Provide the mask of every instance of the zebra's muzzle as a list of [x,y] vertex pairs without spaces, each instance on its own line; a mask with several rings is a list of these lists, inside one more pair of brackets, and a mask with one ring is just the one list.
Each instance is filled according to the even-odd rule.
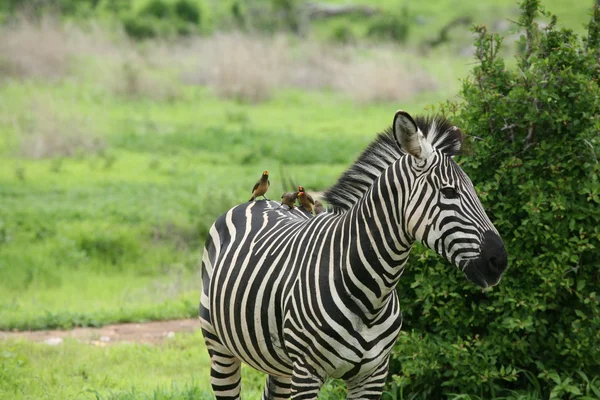
[[475,261],[470,261],[465,267],[463,271],[468,280],[472,282],[485,289],[490,286],[486,280],[483,275],[476,266]]
[[498,234],[492,231],[488,231],[484,233],[480,256],[476,259],[470,261],[463,270],[468,280],[484,288],[496,285],[500,280],[502,275],[506,268],[508,263],[506,250],[502,241]]

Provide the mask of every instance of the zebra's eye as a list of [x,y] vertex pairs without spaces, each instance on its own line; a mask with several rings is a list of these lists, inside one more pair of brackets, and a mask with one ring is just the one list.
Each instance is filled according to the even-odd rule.
[[444,197],[448,199],[454,199],[459,197],[457,190],[452,187],[446,187],[441,189],[441,192]]

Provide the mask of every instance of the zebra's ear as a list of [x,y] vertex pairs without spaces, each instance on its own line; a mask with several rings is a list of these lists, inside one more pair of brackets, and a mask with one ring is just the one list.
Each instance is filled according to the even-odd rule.
[[426,159],[432,150],[431,146],[425,139],[413,118],[406,112],[402,110],[398,110],[394,116],[393,129],[394,136],[401,149],[405,152],[419,159]]

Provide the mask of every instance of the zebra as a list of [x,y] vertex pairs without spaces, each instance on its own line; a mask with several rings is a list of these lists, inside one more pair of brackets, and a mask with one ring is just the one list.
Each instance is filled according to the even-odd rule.
[[463,134],[442,116],[414,117],[401,110],[395,114],[392,126],[379,134],[356,161],[324,195],[329,210],[314,217],[301,209],[287,210],[274,201],[261,200],[236,206],[218,218],[209,231],[202,259],[203,285],[200,304],[201,328],[211,361],[211,385],[217,399],[239,399],[241,388],[240,368],[242,362],[267,374],[262,399],[316,399],[326,377],[345,380],[348,399],[380,399],[387,376],[390,352],[401,328],[402,319],[396,287],[414,242],[418,241],[436,252],[463,271],[467,279],[484,288],[498,284],[507,265],[507,253],[498,232],[487,216],[468,177],[452,158],[460,151]]

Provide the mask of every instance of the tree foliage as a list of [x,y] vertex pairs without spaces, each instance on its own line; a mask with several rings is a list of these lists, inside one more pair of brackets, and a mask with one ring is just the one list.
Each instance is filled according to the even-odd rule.
[[126,33],[134,39],[145,39],[155,37],[174,37],[180,35],[187,35],[199,32],[203,22],[202,13],[202,0],[145,0],[137,10],[133,5],[133,1],[127,0],[0,0],[0,12],[6,11],[11,15],[19,15],[24,12],[28,16],[41,16],[48,13],[67,18],[71,18],[84,20],[88,18],[100,18],[117,19],[122,23]]
[[[459,161],[476,185],[485,208],[504,239],[509,255],[509,267],[498,287],[480,293],[458,273],[449,273],[447,265],[431,254],[419,251],[400,287],[406,324],[392,360],[395,385],[430,398],[451,393],[469,393],[487,398],[504,390],[520,390],[535,385],[545,398],[597,398],[587,381],[597,375],[600,362],[600,153],[600,48],[600,12],[596,5],[585,39],[568,30],[556,28],[556,18],[543,11],[538,0],[524,0],[517,29],[522,33],[515,67],[509,68],[500,55],[502,39],[482,26],[475,27],[477,64],[461,90],[462,103],[447,103],[442,108],[467,134],[470,154]],[[551,22],[543,28],[535,21],[545,17]]]

